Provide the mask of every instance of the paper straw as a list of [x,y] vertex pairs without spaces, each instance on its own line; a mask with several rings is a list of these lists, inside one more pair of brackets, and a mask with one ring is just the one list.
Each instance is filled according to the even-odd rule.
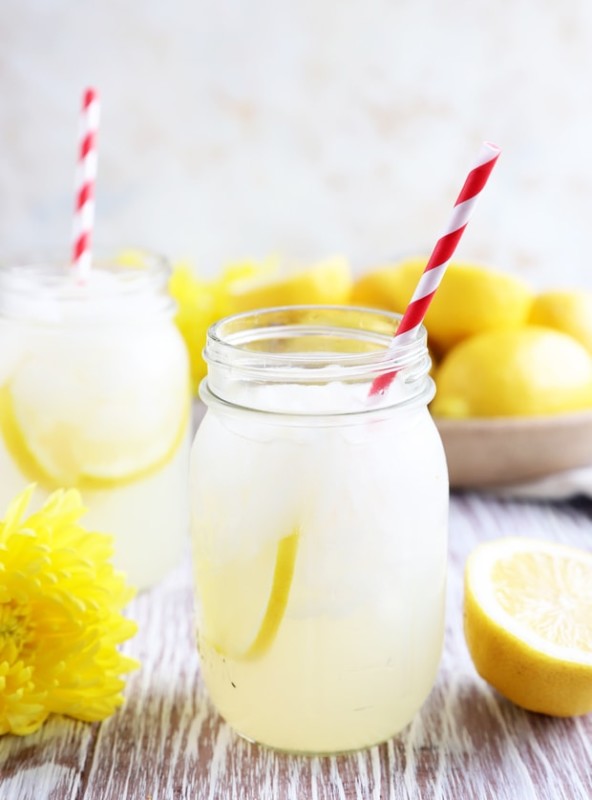
[[91,267],[91,243],[94,221],[95,195],[95,185],[97,170],[97,136],[100,111],[98,93],[94,88],[84,90],[80,120],[79,149],[76,176],[76,191],[73,236],[72,267],[81,283],[86,281]]
[[[415,339],[426,313],[461,237],[468,224],[477,200],[487,181],[501,151],[495,144],[484,142],[459,194],[447,225],[435,246],[393,338],[391,349]],[[395,378],[397,372],[393,371],[381,375],[373,381],[369,394],[372,396],[385,391]]]

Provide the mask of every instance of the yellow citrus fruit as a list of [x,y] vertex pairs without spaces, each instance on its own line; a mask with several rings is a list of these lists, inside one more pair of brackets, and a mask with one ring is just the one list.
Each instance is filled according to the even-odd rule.
[[[0,434],[14,462],[24,476],[48,490],[63,487],[86,489],[108,489],[136,481],[162,468],[177,450],[188,429],[190,413],[190,392],[186,353],[175,330],[169,338],[146,333],[145,340],[131,341],[117,347],[117,337],[101,333],[88,349],[74,337],[59,350],[49,342],[47,351],[42,350],[23,359],[7,384],[0,388]],[[165,365],[152,357],[159,343]]]
[[234,313],[275,306],[314,304],[343,304],[348,302],[353,280],[348,262],[343,258],[336,256],[314,264],[307,268],[284,274],[250,278],[235,281],[229,288],[228,305],[229,313]]
[[518,329],[488,331],[463,341],[450,351],[439,365],[436,375],[437,392],[431,407],[434,416],[455,418],[480,417],[539,416],[592,408],[592,359],[583,346],[567,335],[538,326],[526,326]]
[[531,310],[529,319],[531,323],[545,326],[562,331],[579,341],[588,351],[592,356],[592,292],[580,290],[566,290],[562,291],[550,291],[542,293],[535,297]]
[[[433,299],[424,320],[429,336],[430,342],[440,353],[444,353],[461,340],[486,330],[517,327],[525,322],[532,302],[532,293],[527,284],[517,277],[488,268],[460,262],[451,262]],[[381,267],[362,276],[355,282],[352,292],[351,303],[371,306],[404,313],[427,262],[427,257],[409,259],[394,265]]]
[[509,700],[529,710],[556,716],[580,715],[592,711],[592,554],[579,549],[539,540],[509,537],[479,545],[468,558],[465,571],[464,620],[465,635],[470,655],[479,674]]
[[9,453],[22,474],[29,480],[49,491],[65,487],[86,490],[106,490],[129,484],[155,473],[168,463],[180,445],[187,431],[189,416],[189,401],[177,427],[174,439],[166,442],[166,449],[143,464],[137,461],[137,452],[131,461],[128,454],[122,457],[125,447],[110,445],[93,448],[92,444],[78,438],[75,445],[76,431],[66,427],[56,428],[54,434],[44,440],[42,446],[36,441],[31,445],[21,427],[14,409],[14,404],[8,388],[0,388],[0,432]]
[[188,265],[183,264],[176,267],[170,279],[169,288],[171,294],[177,303],[175,322],[185,342],[189,356],[193,391],[195,393],[201,380],[205,376],[207,369],[202,357],[202,353],[206,340],[207,330],[222,314],[217,304],[217,296],[208,282],[200,280]]
[[270,543],[247,561],[241,560],[216,566],[202,560],[197,562],[197,578],[204,622],[202,634],[213,648],[222,655],[239,660],[254,660],[265,654],[275,640],[286,610],[293,578],[300,536],[299,530],[295,530],[275,543]]
[[231,263],[225,266],[218,278],[207,280],[200,277],[188,262],[179,262],[174,266],[169,285],[169,291],[177,304],[176,323],[183,337],[189,354],[193,392],[196,392],[201,380],[206,374],[207,368],[202,356],[209,327],[218,320],[231,312],[228,300],[230,288],[234,283],[267,278],[277,270],[277,260],[272,257],[260,262],[248,261]]

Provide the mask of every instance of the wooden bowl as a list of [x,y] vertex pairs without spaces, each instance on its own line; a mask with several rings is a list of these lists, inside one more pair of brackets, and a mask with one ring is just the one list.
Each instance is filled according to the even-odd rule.
[[473,419],[457,420],[435,418],[447,456],[451,487],[461,489],[475,489],[523,483],[574,468],[592,465],[592,410],[582,412],[556,415],[546,417]]

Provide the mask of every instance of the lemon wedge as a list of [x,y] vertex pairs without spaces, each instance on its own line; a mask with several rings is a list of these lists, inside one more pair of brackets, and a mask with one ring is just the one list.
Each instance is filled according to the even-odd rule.
[[468,649],[479,674],[509,700],[528,710],[556,716],[572,716],[592,712],[592,553],[555,543],[524,538],[508,537],[478,546],[468,558],[465,570],[464,626]]
[[286,611],[294,574],[300,536],[299,531],[295,530],[275,544],[270,543],[252,558],[229,564],[222,568],[214,569],[211,565],[198,562],[198,585],[203,617],[203,634],[209,645],[221,655],[239,661],[254,660],[263,656],[274,643]]
[[319,262],[307,268],[286,274],[251,278],[236,281],[229,287],[228,304],[229,314],[261,308],[277,306],[311,304],[319,305],[328,304],[344,304],[348,302],[353,281],[349,265],[345,258],[336,256]]

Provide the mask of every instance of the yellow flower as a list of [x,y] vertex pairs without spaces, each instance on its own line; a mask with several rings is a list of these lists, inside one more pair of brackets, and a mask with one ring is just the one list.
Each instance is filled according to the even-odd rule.
[[134,594],[121,573],[115,571],[110,560],[113,552],[113,542],[110,536],[86,531],[78,522],[85,511],[77,490],[58,490],[50,496],[41,510],[25,518],[33,490],[32,485],[13,501],[0,525],[0,735],[9,732],[22,735],[35,731],[52,712],[87,721],[103,720],[122,704],[123,674],[137,667],[136,661],[119,653],[116,646],[135,634],[136,624],[120,615],[120,611]]
[[202,356],[208,329],[213,323],[229,313],[228,300],[231,287],[237,281],[274,272],[277,268],[277,259],[271,257],[261,262],[249,261],[234,262],[225,266],[220,276],[211,280],[202,280],[188,262],[180,262],[175,265],[169,284],[170,293],[177,303],[176,322],[188,348],[190,360],[193,389],[196,393],[200,381],[206,375],[206,366]]

